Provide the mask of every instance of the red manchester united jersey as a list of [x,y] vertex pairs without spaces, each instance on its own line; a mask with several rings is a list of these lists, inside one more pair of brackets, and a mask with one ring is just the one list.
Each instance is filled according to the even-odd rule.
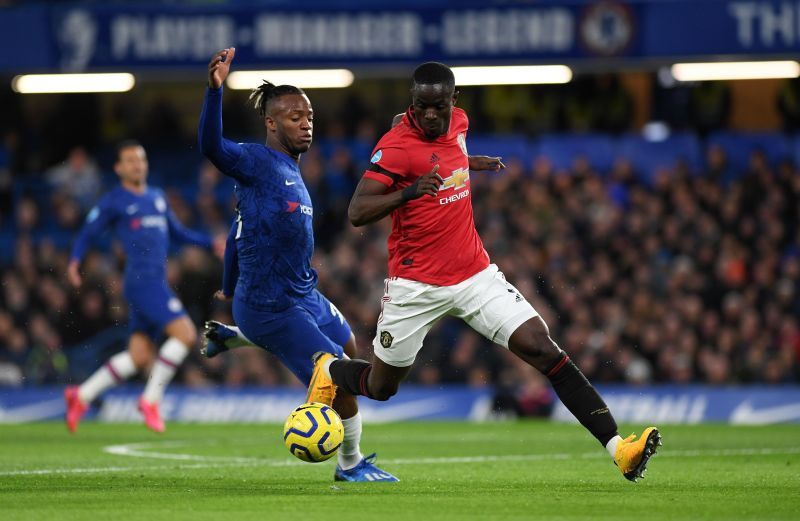
[[466,145],[468,118],[463,110],[454,107],[448,132],[433,141],[425,137],[409,108],[401,122],[383,136],[374,149],[371,162],[386,172],[369,170],[363,176],[380,182],[400,191],[439,164],[438,174],[445,180],[436,197],[426,195],[408,202],[392,212],[392,230],[388,242],[390,277],[400,277],[439,286],[455,285],[488,267],[489,259],[474,225],[470,188],[468,155]]

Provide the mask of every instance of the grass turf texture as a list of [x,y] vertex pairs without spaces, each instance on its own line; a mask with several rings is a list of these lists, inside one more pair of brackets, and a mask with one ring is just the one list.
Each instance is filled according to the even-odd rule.
[[[664,445],[650,463],[647,478],[634,485],[623,478],[600,445],[578,426],[536,422],[476,423],[412,423],[365,426],[362,449],[379,453],[378,464],[402,479],[396,484],[334,483],[334,463],[308,464],[291,458],[282,443],[280,425],[229,425],[169,424],[166,435],[152,435],[140,425],[112,425],[86,422],[73,437],[60,422],[0,426],[0,519],[85,520],[283,520],[336,519],[351,520],[514,519],[603,519],[649,521],[656,519],[797,519],[800,500],[800,426],[740,427],[717,425],[662,427]],[[641,426],[625,426],[621,433],[641,432]],[[140,456],[108,453],[109,449]]]

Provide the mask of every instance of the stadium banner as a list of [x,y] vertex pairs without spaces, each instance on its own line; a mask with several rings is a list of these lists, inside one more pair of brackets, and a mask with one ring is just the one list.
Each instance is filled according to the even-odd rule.
[[[161,413],[167,421],[218,423],[282,423],[294,408],[305,402],[306,390],[301,388],[265,388],[255,387],[231,389],[190,389],[170,385],[161,405]],[[488,416],[492,408],[493,394],[492,389],[471,389],[460,385],[439,389],[424,388],[408,385],[388,403],[361,399],[359,408],[365,420],[373,423],[409,420],[456,420],[467,419],[480,420]],[[62,387],[33,387],[18,389],[0,389],[0,424],[62,419],[65,411]],[[142,419],[137,407],[141,387],[120,387],[107,392],[87,416],[103,422],[138,422]]]
[[[707,386],[658,386],[640,387],[600,385],[599,390],[620,423],[691,424],[710,422],[750,425],[785,423],[800,423],[800,386],[711,387]],[[288,413],[305,400],[305,390],[296,388],[189,389],[171,385],[162,404],[162,413],[169,421],[217,423],[235,422],[254,423],[283,422]],[[372,423],[413,420],[462,420],[483,421],[493,419],[494,390],[488,387],[478,389],[455,385],[436,388],[407,385],[388,402],[377,402],[365,399],[359,401],[364,420]],[[0,393],[0,424],[62,419],[64,412],[63,387],[41,387],[37,388],[3,389]],[[97,409],[90,411],[88,417],[105,422],[140,422],[137,403],[141,389],[134,387],[116,388],[105,394]],[[574,422],[574,418],[556,399],[552,420]]]
[[[708,422],[724,422],[741,425],[762,425],[780,423],[800,423],[800,386],[783,385],[779,386],[738,386],[734,387],[691,385],[671,385],[644,387],[597,385],[598,389],[618,422],[622,423],[689,424]],[[557,401],[551,417],[556,421],[571,422],[577,421],[561,403]]]
[[642,60],[657,58],[699,58],[710,55],[795,57],[800,49],[800,2],[780,0],[579,1],[557,0],[526,2],[462,0],[457,6],[444,0],[394,2],[369,0],[332,3],[316,0],[300,3],[286,0],[256,3],[243,1],[185,5],[178,2],[38,3],[0,8],[0,42],[16,51],[0,56],[0,69],[23,73],[39,70],[85,71],[90,70],[159,70],[203,67],[214,52],[229,45],[237,48],[236,60],[240,68],[336,66],[411,64],[436,59],[449,64],[578,62],[591,59]]

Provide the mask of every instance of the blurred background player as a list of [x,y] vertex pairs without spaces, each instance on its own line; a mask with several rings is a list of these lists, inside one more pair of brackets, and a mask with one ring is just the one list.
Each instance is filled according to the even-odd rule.
[[626,478],[634,481],[642,476],[661,436],[656,428],[648,427],[637,441],[633,435],[624,440],[618,434],[616,421],[598,393],[572,361],[551,338],[545,321],[490,260],[475,228],[470,193],[469,170],[498,170],[503,167],[498,158],[469,158],[466,145],[468,121],[465,111],[455,107],[457,96],[454,75],[447,65],[430,61],[415,69],[411,87],[412,103],[400,123],[384,135],[374,149],[370,166],[356,188],[348,212],[353,226],[362,226],[392,215],[392,232],[389,238],[389,275],[373,345],[375,354],[372,364],[362,360],[337,360],[337,353],[318,353],[310,394],[325,392],[332,382],[343,391],[388,401],[409,372],[430,328],[446,315],[458,317],[492,342],[502,345],[547,376],[561,401],[607,450]]
[[[156,432],[162,432],[166,429],[158,408],[165,389],[197,339],[196,328],[185,312],[182,304],[166,283],[166,260],[170,237],[182,243],[211,248],[214,241],[207,235],[184,228],[167,205],[165,194],[159,189],[147,185],[148,163],[144,148],[137,141],[123,141],[118,147],[114,168],[121,185],[107,193],[91,211],[74,244],[67,275],[70,282],[76,289],[81,287],[80,263],[92,239],[111,228],[124,247],[127,259],[125,273],[125,295],[128,302],[130,338],[127,351],[115,355],[80,386],[69,386],[65,391],[67,428],[74,433],[81,418],[87,411],[90,403],[107,389],[126,380],[141,370],[152,367],[144,392],[139,400],[138,406],[147,427]],[[154,361],[155,343],[162,335],[167,337]]]
[[[317,273],[311,266],[314,243],[312,224],[313,206],[298,167],[300,155],[308,150],[312,142],[313,112],[310,102],[302,90],[289,85],[275,86],[267,82],[255,89],[251,98],[264,121],[267,134],[266,145],[252,143],[238,144],[222,137],[222,85],[229,72],[236,50],[230,47],[215,54],[208,65],[208,87],[200,120],[199,139],[201,151],[223,173],[237,180],[238,216],[234,237],[238,271],[233,298],[233,316],[244,337],[275,355],[306,385],[312,382],[312,355],[319,350],[342,357],[347,353],[355,354],[355,339],[349,326],[337,309],[316,289]],[[336,394],[334,386],[328,385],[327,392],[314,396],[315,400],[333,406],[342,418],[345,431],[344,441],[339,450],[335,479],[343,481],[398,481],[395,477],[373,465],[375,454],[363,458],[359,448],[362,424],[355,396],[345,393]]]

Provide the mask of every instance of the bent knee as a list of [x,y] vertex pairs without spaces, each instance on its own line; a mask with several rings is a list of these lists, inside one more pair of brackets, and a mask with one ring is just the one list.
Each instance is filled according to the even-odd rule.
[[383,385],[376,388],[370,388],[371,398],[378,401],[386,401],[396,394],[398,390],[398,386],[387,385]]
[[524,334],[519,335],[510,342],[509,348],[516,354],[529,361],[535,361],[539,363],[546,363],[558,359],[561,355],[562,351],[550,336],[548,330],[541,328],[532,328]]

